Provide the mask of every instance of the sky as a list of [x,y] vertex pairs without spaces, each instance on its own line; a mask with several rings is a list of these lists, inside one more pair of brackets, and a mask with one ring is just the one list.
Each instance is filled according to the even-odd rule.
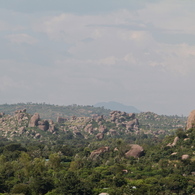
[[158,114],[175,115],[188,115],[195,107],[195,92],[194,88],[195,80],[195,1],[189,0],[118,0],[45,0],[0,0],[0,104],[25,103],[29,102],[38,103],[46,103],[58,105],[69,105],[73,104],[84,105],[93,105],[99,102],[115,101],[129,106],[133,106],[142,111],[150,111]]

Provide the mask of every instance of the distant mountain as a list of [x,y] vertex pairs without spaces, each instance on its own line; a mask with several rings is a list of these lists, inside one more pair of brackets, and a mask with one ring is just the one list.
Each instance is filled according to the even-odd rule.
[[94,107],[104,107],[106,109],[121,111],[129,113],[140,113],[141,111],[136,108],[132,106],[123,105],[123,104],[117,102],[111,101],[109,102],[100,102],[94,105]]

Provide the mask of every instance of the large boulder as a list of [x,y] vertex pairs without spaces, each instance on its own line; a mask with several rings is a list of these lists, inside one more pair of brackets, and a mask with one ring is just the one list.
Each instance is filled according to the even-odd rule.
[[27,126],[32,127],[36,127],[38,124],[39,119],[40,121],[40,115],[37,113],[35,113],[31,118],[29,122],[29,125]]
[[191,112],[188,117],[187,124],[186,128],[187,130],[193,127],[195,127],[195,110],[191,111]]
[[133,157],[137,158],[141,157],[144,153],[144,149],[139,145],[135,144],[132,144],[130,145],[131,149],[127,152],[125,154],[126,157]]

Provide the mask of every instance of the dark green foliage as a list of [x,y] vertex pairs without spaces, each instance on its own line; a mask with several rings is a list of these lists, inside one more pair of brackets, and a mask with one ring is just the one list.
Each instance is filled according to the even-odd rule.
[[29,185],[27,184],[20,183],[15,185],[14,186],[11,191],[12,194],[18,194],[31,195],[31,194],[30,190],[31,192]]
[[181,128],[179,128],[178,130],[177,128],[176,135],[181,139],[187,138],[186,132],[183,132],[185,131]]

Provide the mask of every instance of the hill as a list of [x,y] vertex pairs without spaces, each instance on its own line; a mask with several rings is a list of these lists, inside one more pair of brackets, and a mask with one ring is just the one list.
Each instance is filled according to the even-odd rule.
[[127,106],[117,102],[111,101],[109,102],[100,102],[94,105],[94,107],[104,107],[106,109],[114,110],[130,113],[140,113],[141,111],[136,108],[132,106]]
[[43,103],[19,103],[17,104],[4,104],[0,105],[0,112],[4,112],[6,114],[14,114],[15,111],[18,110],[26,109],[27,110],[29,114],[39,113],[43,119],[51,119],[54,121],[56,121],[57,117],[64,117],[77,116],[82,117],[82,116],[86,117],[90,117],[94,115],[95,114],[108,116],[110,111],[110,110],[98,107],[97,108],[89,105],[85,106],[79,105],[74,104],[74,105],[63,106],[47,104]]

